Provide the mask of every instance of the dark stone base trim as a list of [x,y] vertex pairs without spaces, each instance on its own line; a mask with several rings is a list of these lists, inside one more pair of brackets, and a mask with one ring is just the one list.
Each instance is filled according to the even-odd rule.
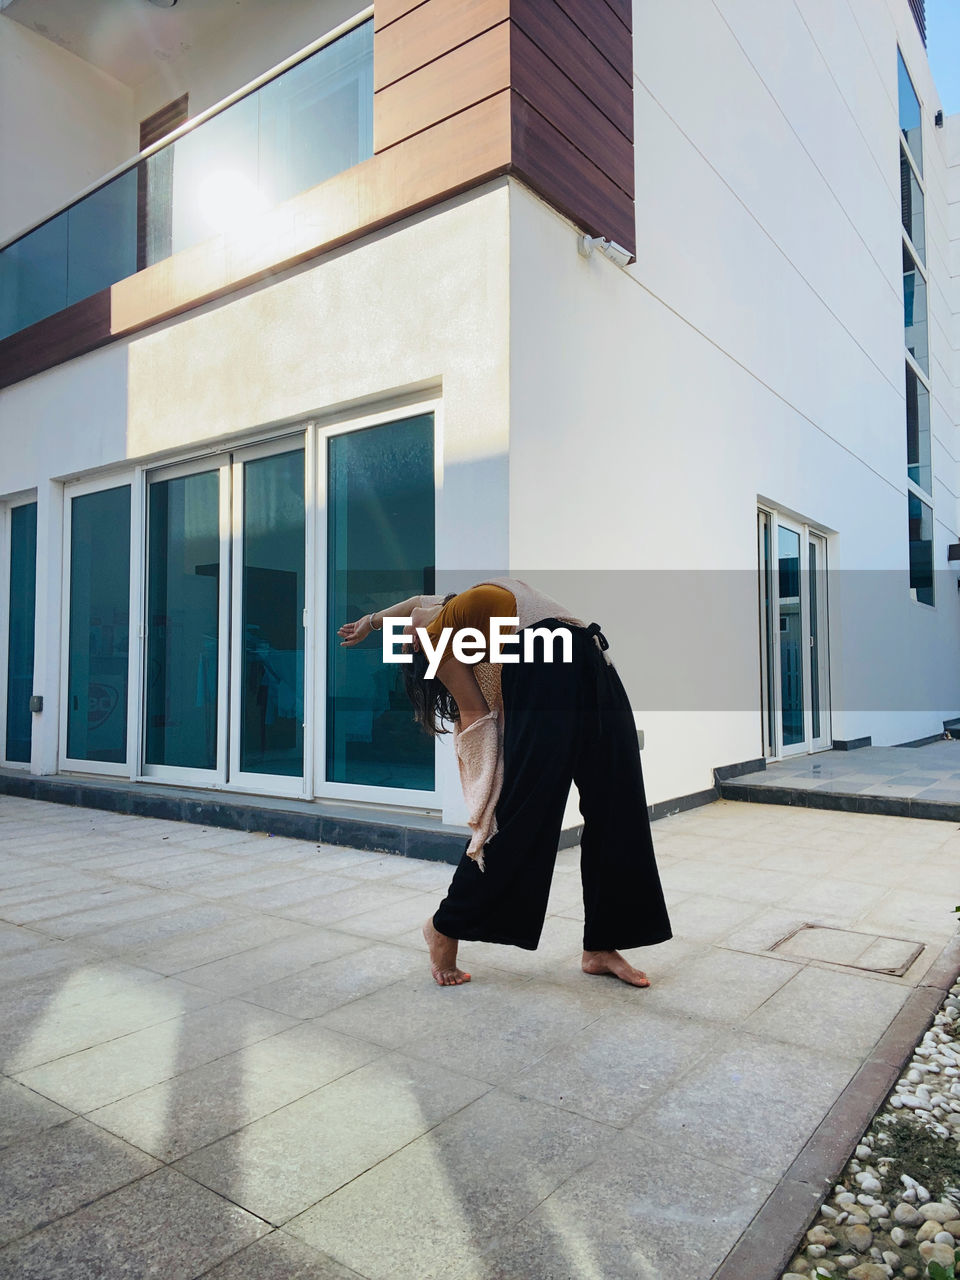
[[898,747],[911,748],[919,747],[943,740],[943,734],[934,734],[925,737],[900,743],[894,745]]
[[825,1197],[838,1178],[863,1133],[881,1106],[928,1027],[944,998],[960,974],[960,939],[954,939],[945,946],[918,988],[910,992],[900,1011],[786,1172],[786,1174],[711,1279],[720,1280],[779,1280]]
[[387,811],[368,817],[343,812],[336,805],[315,801],[303,801],[198,792],[129,782],[32,775],[13,771],[0,771],[0,794],[135,815],[288,837],[453,864],[460,862],[469,835],[445,826],[438,820],[403,817]]
[[820,792],[802,788],[793,789],[786,786],[724,782],[719,787],[720,796],[725,799],[767,804],[814,808],[837,811],[960,822],[960,803],[925,800],[915,798],[868,795],[856,793]]
[[832,744],[832,750],[846,751],[864,748],[872,745],[872,736],[868,736],[847,740],[843,740],[835,739]]
[[767,766],[766,758],[761,758],[715,767],[713,772],[715,782],[718,783],[745,774],[765,771]]
[[653,805],[648,805],[648,816],[653,821],[714,802],[720,797],[717,787],[707,789],[657,803]]

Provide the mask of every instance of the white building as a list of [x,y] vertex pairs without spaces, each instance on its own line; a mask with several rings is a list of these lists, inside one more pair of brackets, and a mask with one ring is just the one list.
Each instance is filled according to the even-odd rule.
[[[883,745],[935,735],[960,709],[960,603],[947,548],[958,541],[957,327],[960,226],[960,121],[942,118],[921,35],[923,0],[670,0],[422,0],[380,0],[364,11],[333,0],[5,0],[0,17],[0,672],[0,789],[111,805],[180,804],[184,787],[234,809],[254,803],[323,819],[322,834],[412,852],[447,851],[463,813],[451,747],[418,736],[379,651],[340,651],[334,633],[340,622],[419,590],[462,586],[496,571],[530,578],[605,627],[642,729],[648,802],[669,808],[710,790],[715,768],[868,740]],[[580,251],[583,233],[625,246],[631,262]]]

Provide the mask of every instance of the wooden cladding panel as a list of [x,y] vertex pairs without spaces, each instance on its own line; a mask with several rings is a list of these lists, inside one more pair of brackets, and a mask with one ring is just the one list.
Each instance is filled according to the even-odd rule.
[[634,194],[634,151],[632,142],[625,138],[579,87],[568,79],[520,29],[513,25],[511,44],[511,86],[632,199]]
[[426,128],[508,87],[510,83],[510,23],[504,22],[374,94],[374,151],[380,152]]
[[139,135],[139,146],[141,151],[157,142],[185,122],[188,117],[188,94],[185,93],[141,121]]
[[627,31],[632,32],[632,0],[605,0],[609,7],[623,24]]
[[420,5],[425,0],[375,0],[374,24],[375,32],[380,30]]
[[382,31],[377,37],[375,43],[374,87],[379,90],[438,58],[510,17],[510,0],[427,0]]
[[511,91],[513,100],[512,171],[574,222],[591,234],[607,236],[635,254],[636,238],[633,200],[515,91]]
[[633,97],[632,82],[625,81],[554,0],[511,0],[511,17],[514,24],[524,32],[570,80],[577,84],[596,106],[629,141],[633,140]]
[[109,289],[70,306],[0,341],[0,388],[16,383],[105,344],[111,339]]
[[633,72],[632,41],[629,32],[603,0],[556,0],[559,6],[567,16],[599,51],[627,84],[632,84]]

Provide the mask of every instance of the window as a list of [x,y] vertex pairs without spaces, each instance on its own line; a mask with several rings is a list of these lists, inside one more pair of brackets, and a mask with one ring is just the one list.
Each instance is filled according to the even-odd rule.
[[904,325],[906,347],[924,373],[929,374],[929,364],[927,326],[927,301],[926,280],[908,247],[904,243],[903,252]]
[[924,201],[923,192],[916,174],[908,157],[906,149],[901,141],[901,200],[902,224],[921,262],[925,262],[925,242]]
[[[433,415],[424,415],[329,437],[327,448],[327,604],[330,634],[342,623],[411,596],[434,591],[435,504]],[[402,666],[383,664],[379,634],[354,651],[333,644],[327,650],[326,780],[339,782],[432,791],[434,787],[434,746],[413,721],[402,683]]]
[[33,689],[36,581],[37,502],[30,502],[13,507],[9,513],[9,612],[7,629],[5,758],[8,762],[29,763],[31,759],[32,715],[29,704]]
[[130,626],[130,538],[131,492],[129,484],[76,496],[71,500],[69,518],[69,604],[66,754],[70,760],[124,765],[127,758],[127,710]]
[[904,318],[904,337],[907,356],[905,378],[909,563],[909,588],[913,601],[934,605],[933,561],[933,508],[923,497],[931,498],[933,490],[931,450],[928,322],[927,317],[927,284],[923,267],[925,251],[925,220],[922,157],[922,115],[919,101],[901,53],[898,49],[898,78]]
[[908,363],[906,369],[907,444],[908,464],[908,477],[928,494],[932,494],[930,427],[930,398],[928,389]]
[[909,563],[909,585],[912,598],[920,603],[934,605],[933,560],[933,510],[915,494],[908,493]]
[[922,124],[920,104],[912,82],[901,54],[898,49],[898,85],[899,119],[901,135],[916,165],[919,175],[923,177],[922,148]]

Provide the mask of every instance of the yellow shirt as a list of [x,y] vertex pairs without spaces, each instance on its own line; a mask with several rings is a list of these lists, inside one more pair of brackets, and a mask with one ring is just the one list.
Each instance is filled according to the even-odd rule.
[[[479,660],[486,661],[489,653],[490,624],[492,617],[517,617],[516,599],[511,591],[495,585],[479,585],[458,594],[445,605],[426,629],[432,644],[436,645],[443,629],[450,626],[455,632],[465,628],[474,628],[481,632],[486,639],[487,645]],[[453,656],[451,639],[438,666],[438,672]]]

